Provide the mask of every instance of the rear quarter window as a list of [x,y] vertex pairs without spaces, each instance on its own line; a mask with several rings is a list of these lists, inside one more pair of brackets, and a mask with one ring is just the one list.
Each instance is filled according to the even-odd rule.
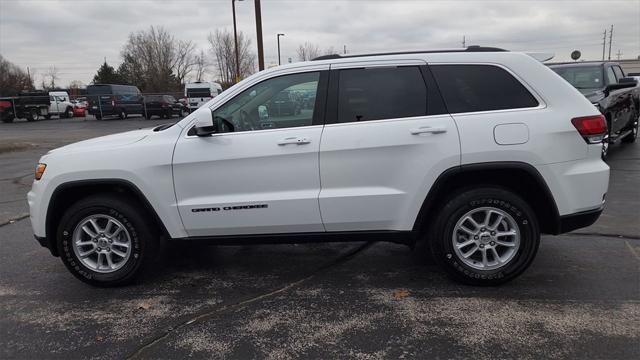
[[504,69],[493,65],[461,65],[431,65],[430,67],[442,94],[447,107],[450,113],[459,113],[498,110],[537,107],[539,103],[535,98],[517,79]]

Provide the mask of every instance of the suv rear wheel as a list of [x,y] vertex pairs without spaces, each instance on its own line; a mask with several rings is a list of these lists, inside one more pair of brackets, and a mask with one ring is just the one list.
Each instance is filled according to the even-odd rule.
[[66,211],[61,220],[57,233],[57,244],[59,253],[65,265],[78,279],[95,286],[117,286],[132,282],[140,274],[144,264],[148,263],[155,248],[156,241],[152,228],[142,215],[141,211],[122,198],[116,195],[97,195],[80,200]]
[[534,213],[524,200],[512,192],[499,188],[487,187],[465,191],[449,199],[437,218],[430,237],[430,244],[434,258],[439,262],[447,273],[455,279],[464,283],[474,285],[499,285],[512,279],[524,271],[532,262],[537,252],[540,237],[538,223]]
[[127,116],[126,111],[123,109],[119,109],[118,113],[118,117],[121,119],[125,119]]

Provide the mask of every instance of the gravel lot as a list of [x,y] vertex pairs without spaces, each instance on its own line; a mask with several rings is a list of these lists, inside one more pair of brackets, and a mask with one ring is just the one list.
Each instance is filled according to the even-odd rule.
[[0,125],[0,358],[257,358],[512,358],[594,358],[623,359],[640,358],[640,143],[610,148],[611,181],[605,213],[595,225],[564,236],[543,236],[539,253],[531,268],[515,281],[497,288],[468,287],[451,282],[433,265],[404,246],[385,243],[355,243],[208,247],[192,246],[170,247],[141,285],[112,289],[91,288],[75,279],[57,258],[53,257],[33,239],[27,213],[26,195],[32,180],[34,163],[49,149],[82,139],[164,123],[168,120],[135,119],[102,121],[70,119]]

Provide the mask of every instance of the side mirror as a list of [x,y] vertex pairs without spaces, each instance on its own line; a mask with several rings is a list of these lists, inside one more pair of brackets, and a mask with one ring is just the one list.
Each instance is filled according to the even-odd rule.
[[632,84],[637,85],[637,80],[632,77],[626,77],[619,79],[619,83],[634,83]]
[[[635,87],[637,85],[637,81],[635,81],[635,79],[626,80],[624,79],[630,79],[628,78],[622,78],[619,83],[613,84],[608,85],[606,89],[607,90],[609,91]],[[623,82],[622,80],[626,81]]]
[[196,135],[201,137],[210,136],[218,131],[216,124],[213,120],[213,115],[212,111],[200,111],[195,114],[197,118],[195,124],[195,131]]

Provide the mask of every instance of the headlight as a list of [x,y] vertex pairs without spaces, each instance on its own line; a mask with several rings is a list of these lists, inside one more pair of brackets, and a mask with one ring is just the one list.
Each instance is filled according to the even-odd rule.
[[46,164],[40,163],[38,164],[37,165],[35,171],[35,180],[40,180],[42,177],[44,173],[46,168]]

